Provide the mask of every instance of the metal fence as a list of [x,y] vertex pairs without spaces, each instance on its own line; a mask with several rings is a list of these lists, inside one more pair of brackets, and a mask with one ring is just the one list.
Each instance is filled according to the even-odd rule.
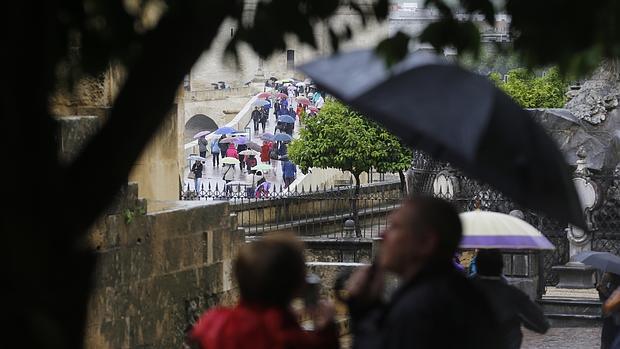
[[508,214],[512,211],[517,210],[523,215],[523,219],[537,228],[556,246],[555,250],[542,252],[540,259],[540,272],[543,276],[542,281],[546,286],[558,284],[558,275],[550,268],[556,265],[565,264],[569,258],[569,243],[566,237],[565,227],[535,212],[523,208],[490,187],[468,177],[448,164],[436,161],[423,153],[416,151],[412,168],[409,175],[409,190],[415,194],[435,195],[452,202],[460,212],[469,211],[479,208],[483,210],[494,211]]
[[[237,214],[238,226],[244,229],[249,236],[258,235],[272,231],[290,230],[302,236],[333,238],[354,237],[368,239],[378,236],[387,223],[387,214],[400,205],[403,198],[399,182],[390,181],[369,184],[361,187],[357,196],[353,186],[325,187],[317,187],[307,190],[303,188],[286,188],[279,186],[266,193],[256,194],[254,189],[239,185],[227,186],[228,190],[215,186],[203,187],[198,194],[188,187],[181,191],[181,200],[217,200],[228,201],[231,205],[231,210]],[[358,233],[345,223],[354,217],[354,207],[357,207],[360,228]]]
[[[209,186],[196,193],[187,188],[181,191],[181,200],[227,200],[238,217],[238,226],[243,228],[248,235],[259,235],[269,231],[282,230],[292,230],[303,236],[316,236],[330,238],[356,237],[355,232],[345,227],[345,222],[353,217],[353,202],[357,203],[361,231],[357,237],[369,239],[377,236],[386,223],[389,212],[398,207],[403,197],[399,181],[374,183],[363,187],[357,196],[352,186],[314,188],[310,190],[278,187],[257,198],[253,190],[247,190],[241,185],[231,187],[227,190]],[[556,249],[536,254],[537,274],[541,276],[539,288],[558,284],[558,275],[551,267],[567,263],[569,259],[569,243],[565,226],[538,213],[523,208],[488,186],[471,179],[448,164],[436,161],[422,152],[415,152],[411,170],[407,174],[409,192],[414,195],[419,194],[439,196],[453,203],[460,212],[478,209],[507,213],[518,209],[524,219],[538,229],[555,245]],[[620,254],[620,170],[589,174],[588,180],[596,183],[600,202],[587,213],[592,224],[590,231],[592,249]]]

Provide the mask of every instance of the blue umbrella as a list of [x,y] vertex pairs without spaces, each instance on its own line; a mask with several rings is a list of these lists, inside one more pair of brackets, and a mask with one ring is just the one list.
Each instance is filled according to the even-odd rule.
[[609,272],[620,275],[620,257],[607,252],[586,251],[578,254],[572,257],[570,261],[576,262],[580,262],[584,264],[589,265],[598,269],[604,272]]
[[283,133],[279,133],[274,136],[274,140],[278,142],[288,142],[292,141],[292,137],[290,135]]
[[262,140],[273,141],[274,139],[274,135],[270,133],[265,133],[260,136],[260,137]]
[[295,123],[295,119],[292,116],[288,115],[282,115],[280,116],[279,116],[277,121],[279,122],[288,123]]
[[213,133],[221,135],[224,134],[232,134],[238,132],[238,131],[231,127],[220,127]]
[[265,100],[259,99],[260,100],[256,100],[253,104],[255,106],[257,106],[262,107],[262,106],[270,104],[269,102]]

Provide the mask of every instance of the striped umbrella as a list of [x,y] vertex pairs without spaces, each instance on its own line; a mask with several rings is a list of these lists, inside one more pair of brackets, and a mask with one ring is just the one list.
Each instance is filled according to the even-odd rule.
[[487,249],[515,249],[538,250],[552,250],[556,247],[538,230],[526,222],[516,217],[502,213],[476,210],[459,214],[463,228],[463,237],[460,246],[461,248],[472,249],[478,248]]

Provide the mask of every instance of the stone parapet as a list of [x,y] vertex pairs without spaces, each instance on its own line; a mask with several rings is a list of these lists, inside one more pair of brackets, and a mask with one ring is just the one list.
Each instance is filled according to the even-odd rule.
[[218,304],[230,304],[236,298],[237,292],[232,280],[232,261],[238,249],[244,242],[243,232],[236,229],[227,203],[205,203],[191,207],[174,208],[174,204],[166,210],[129,217],[123,214],[108,215],[92,230],[89,243],[97,250],[98,261],[90,303],[86,332],[86,348],[129,348],[142,347],[165,348],[181,348],[184,332],[206,308]]

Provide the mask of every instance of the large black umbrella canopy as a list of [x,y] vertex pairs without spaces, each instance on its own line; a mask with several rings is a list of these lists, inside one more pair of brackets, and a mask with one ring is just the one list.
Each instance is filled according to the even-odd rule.
[[578,254],[572,257],[570,261],[579,262],[594,267],[604,272],[609,272],[620,275],[620,257],[610,253],[606,252],[589,251],[585,251]]
[[428,52],[413,53],[397,64],[389,68],[371,49],[338,54],[305,64],[300,69],[321,88],[381,124],[413,148],[423,150],[438,159],[449,162],[459,167],[468,175],[491,185],[522,205],[563,222],[585,227],[581,206],[566,163],[554,142],[530,115],[484,77],[466,70],[442,58]]

